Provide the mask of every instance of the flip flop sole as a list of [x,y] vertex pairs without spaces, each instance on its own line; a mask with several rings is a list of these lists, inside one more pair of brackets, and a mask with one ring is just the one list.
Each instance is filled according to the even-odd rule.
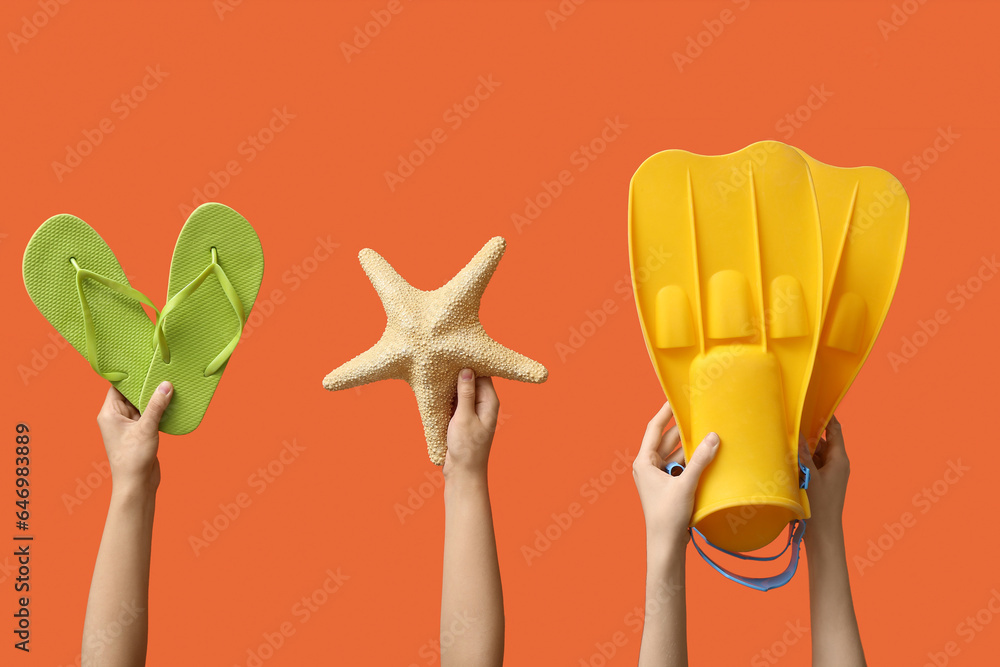
[[[194,430],[201,422],[228,361],[211,375],[204,375],[208,366],[240,331],[240,321],[215,274],[210,274],[199,287],[182,300],[169,315],[164,315],[163,330],[169,350],[169,362],[164,361],[159,343],[154,351],[141,398],[142,407],[146,405],[159,383],[167,379],[174,384],[174,396],[160,423],[160,431],[180,435]],[[198,207],[190,216],[181,231],[174,249],[168,284],[167,301],[202,274],[212,261],[212,248],[216,250],[219,263],[239,297],[245,316],[249,316],[263,278],[264,262],[260,240],[251,226],[239,213],[221,204],[209,203]]]
[[[76,270],[70,259],[75,259],[80,267],[127,286],[129,281],[114,254],[99,234],[82,220],[72,215],[63,214],[51,217],[38,228],[29,241],[24,254],[22,271],[25,286],[31,299],[40,312],[70,344],[86,358],[87,348],[83,314],[76,284]],[[137,407],[153,351],[152,345],[154,325],[139,303],[93,280],[83,280],[83,292],[91,312],[97,348],[97,366],[104,372],[126,372],[128,377],[111,383]]]

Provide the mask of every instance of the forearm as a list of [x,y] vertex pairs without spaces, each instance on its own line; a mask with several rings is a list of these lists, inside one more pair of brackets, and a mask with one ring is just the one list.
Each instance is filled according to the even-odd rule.
[[459,665],[466,667],[501,665],[503,661],[504,633],[504,613],[499,566],[486,476],[485,472],[481,475],[446,477],[444,493],[445,509],[445,535],[441,616],[442,666]]
[[866,664],[851,593],[845,546],[842,527],[838,526],[806,533],[806,548],[809,576],[813,667],[864,667]]
[[88,602],[84,626],[81,663],[83,667],[134,667],[145,664],[148,626],[148,592],[152,531],[155,503],[155,489],[141,488],[117,488],[113,491],[103,535],[96,562]]
[[645,615],[638,667],[687,667],[685,571],[685,545],[673,545],[668,547],[648,546],[645,597]]

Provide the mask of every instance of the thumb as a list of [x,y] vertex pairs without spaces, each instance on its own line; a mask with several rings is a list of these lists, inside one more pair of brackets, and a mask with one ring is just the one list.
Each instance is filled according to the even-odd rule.
[[714,460],[720,444],[720,437],[714,432],[709,432],[693,453],[690,460],[687,464],[684,472],[681,478],[688,478],[689,482],[696,485],[706,467]]
[[173,385],[168,381],[162,381],[154,392],[139,420],[139,424],[144,428],[151,432],[155,432],[159,430],[159,424],[164,412],[172,399],[173,391]]
[[460,372],[457,384],[457,400],[455,416],[474,417],[476,416],[475,404],[476,396],[476,387],[475,374],[470,368],[465,368]]

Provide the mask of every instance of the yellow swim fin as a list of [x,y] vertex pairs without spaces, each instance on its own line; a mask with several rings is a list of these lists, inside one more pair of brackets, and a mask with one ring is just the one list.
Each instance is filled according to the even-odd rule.
[[900,274],[908,227],[909,199],[901,183],[886,171],[873,167],[839,168],[822,163],[799,151],[809,166],[815,186],[820,213],[823,242],[824,290],[824,317],[820,339],[802,414],[801,431],[813,451],[829,419],[847,391],[869,354],[886,315]]
[[636,305],[650,357],[676,417],[687,459],[709,430],[718,432],[722,442],[718,455],[701,477],[691,524],[713,544],[731,552],[748,552],[769,544],[791,522],[809,517],[808,500],[800,484],[797,452],[800,417],[818,343],[823,306],[823,256],[817,199],[807,162],[795,149],[775,141],[763,141],[726,156],[703,156],[675,149],[658,153],[644,161],[631,179],[629,201],[629,250]]

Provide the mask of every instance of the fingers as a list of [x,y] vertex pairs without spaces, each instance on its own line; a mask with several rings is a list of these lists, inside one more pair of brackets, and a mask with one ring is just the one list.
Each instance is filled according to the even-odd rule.
[[467,418],[475,416],[476,412],[476,381],[474,372],[470,368],[466,368],[459,372],[459,377],[457,383],[457,400],[455,416]]
[[491,377],[478,377],[475,382],[475,411],[481,422],[491,427],[495,427],[497,420],[499,409],[499,399],[496,393]]
[[119,411],[119,405],[125,401],[124,397],[115,387],[111,386],[108,390],[103,404],[101,410],[110,414],[113,414]]
[[841,425],[835,416],[831,416],[830,420],[826,427],[826,432],[824,452],[824,459],[827,461],[847,458]]
[[112,420],[117,417],[123,416],[131,420],[138,419],[138,412],[116,388],[110,387],[98,415],[98,422]]
[[648,424],[641,444],[637,460],[641,457],[648,457],[657,454],[663,432],[673,415],[672,410],[668,402],[664,404]]
[[159,423],[165,411],[171,400],[173,393],[173,388],[171,383],[163,380],[153,393],[146,407],[145,412],[140,416],[139,423],[148,433],[154,433],[159,430]]
[[678,463],[683,464],[685,459],[684,456],[684,451],[682,447],[671,452],[668,456],[664,457],[664,465],[667,465],[671,463]]
[[703,472],[714,459],[720,445],[720,438],[716,433],[710,432],[696,448],[685,468],[685,472],[681,476],[682,479],[686,479],[690,484],[697,484],[700,477]]
[[657,452],[662,458],[666,459],[670,453],[674,451],[680,441],[679,427],[675,424],[664,433],[658,445]]

